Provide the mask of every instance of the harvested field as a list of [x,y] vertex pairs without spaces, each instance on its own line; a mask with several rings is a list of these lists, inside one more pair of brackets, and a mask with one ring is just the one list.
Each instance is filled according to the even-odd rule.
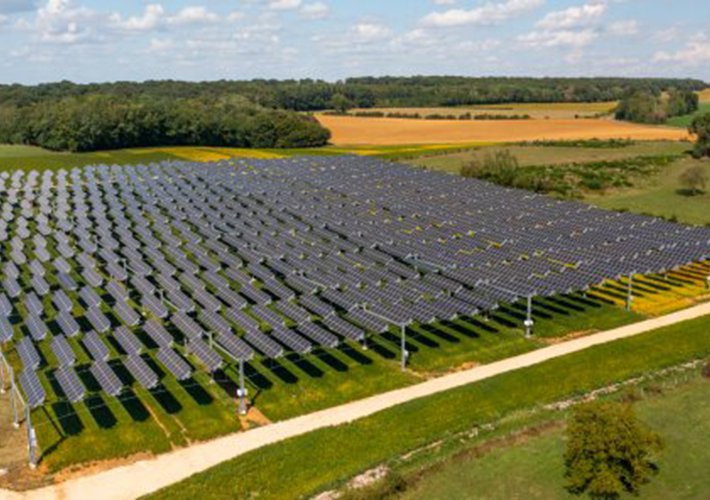
[[627,123],[608,120],[582,119],[475,121],[442,121],[391,119],[377,119],[320,115],[318,120],[333,133],[331,142],[338,145],[353,144],[391,145],[412,144],[443,144],[481,142],[514,142],[540,140],[629,138],[639,140],[680,140],[689,138],[684,130]]
[[453,115],[458,116],[468,113],[475,115],[528,115],[534,119],[543,119],[547,118],[556,119],[583,117],[593,117],[600,114],[611,113],[616,106],[617,102],[602,102],[598,103],[516,103],[453,107],[389,108],[354,109],[353,113],[359,112],[378,111],[385,113],[417,113],[423,116],[436,114],[443,115]]

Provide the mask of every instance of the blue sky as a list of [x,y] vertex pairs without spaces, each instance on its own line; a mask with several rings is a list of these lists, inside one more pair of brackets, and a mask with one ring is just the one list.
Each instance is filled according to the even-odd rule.
[[334,80],[350,76],[423,74],[567,76],[677,76],[710,79],[710,2],[706,0],[215,0],[205,1],[111,0],[0,0],[0,83],[36,83],[67,79],[78,82],[160,79],[168,78],[194,80],[272,78],[318,78]]

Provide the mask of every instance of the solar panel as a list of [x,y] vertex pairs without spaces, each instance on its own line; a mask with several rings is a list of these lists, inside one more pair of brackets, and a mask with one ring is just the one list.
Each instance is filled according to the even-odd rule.
[[72,302],[63,290],[57,290],[53,295],[52,301],[54,305],[58,311],[71,311],[73,308],[73,304]]
[[305,323],[298,326],[298,331],[311,340],[325,347],[334,348],[338,346],[339,342],[338,338],[320,327],[312,323]]
[[56,378],[62,390],[69,401],[73,403],[81,401],[85,395],[85,388],[73,368],[69,366],[63,366],[54,372]]
[[18,376],[19,382],[25,394],[27,404],[33,409],[42,405],[46,398],[46,393],[36,373],[30,368],[25,368]]
[[173,342],[173,338],[163,326],[163,325],[158,322],[154,319],[150,319],[144,326],[143,329],[151,338],[157,345],[162,346],[170,346]]
[[295,331],[282,327],[278,327],[272,330],[271,335],[287,347],[293,351],[300,354],[308,354],[312,349],[312,344],[307,340],[299,335]]
[[278,344],[270,338],[261,332],[251,330],[246,332],[244,339],[253,346],[269,358],[278,358],[284,355],[284,349]]
[[13,338],[14,334],[14,328],[6,317],[0,315],[0,343],[5,343],[9,341]]
[[151,314],[160,319],[164,319],[168,317],[169,313],[168,309],[165,306],[160,299],[151,294],[147,294],[142,297],[141,304],[143,308],[148,310]]
[[156,356],[161,363],[179,380],[185,380],[190,378],[192,374],[192,369],[188,363],[173,350],[170,348],[164,346],[158,349]]
[[24,337],[18,344],[17,342],[16,350],[25,368],[34,370],[40,366],[41,359],[34,345],[29,337]]
[[79,294],[84,303],[88,308],[92,308],[97,307],[101,304],[102,300],[94,290],[88,287],[84,287],[80,290]]
[[25,301],[25,307],[30,314],[36,316],[42,316],[44,313],[44,307],[42,301],[33,293],[31,292],[26,295]]
[[97,333],[94,331],[90,331],[84,335],[82,342],[94,360],[99,361],[106,361],[109,359],[110,353],[108,349]]
[[140,354],[143,349],[142,345],[132,332],[125,327],[121,326],[114,331],[113,335],[127,355]]
[[70,312],[64,311],[60,311],[56,318],[56,320],[61,329],[63,334],[68,337],[74,337],[80,333],[80,329],[79,325]]
[[141,319],[137,312],[126,302],[121,301],[116,303],[113,308],[113,310],[127,326],[136,326],[140,323]]
[[8,298],[4,293],[0,293],[0,315],[6,318],[10,317],[14,311],[12,304]]
[[238,360],[248,360],[252,358],[254,354],[253,349],[237,336],[229,332],[222,333],[217,336],[217,343]]
[[117,396],[123,388],[123,385],[118,377],[108,364],[103,361],[95,361],[93,365],[90,368],[90,372],[98,382],[104,392],[111,396]]
[[33,339],[37,342],[42,341],[46,336],[48,330],[46,325],[42,319],[37,316],[30,314],[26,319],[25,324]]
[[157,386],[159,382],[158,376],[156,374],[148,365],[143,358],[137,355],[129,355],[123,362],[130,373],[139,383],[143,387],[147,389],[151,389]]
[[108,319],[101,310],[97,307],[90,307],[86,313],[86,317],[96,331],[100,333],[103,333],[110,330],[111,325]]
[[173,324],[188,338],[201,338],[205,335],[205,331],[192,319],[184,313],[180,312],[176,312],[171,319]]
[[223,359],[215,352],[203,341],[197,338],[190,338],[187,343],[187,350],[198,358],[210,373],[217,371],[223,366]]

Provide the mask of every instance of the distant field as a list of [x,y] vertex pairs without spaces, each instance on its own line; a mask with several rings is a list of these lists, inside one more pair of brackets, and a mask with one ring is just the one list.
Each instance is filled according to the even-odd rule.
[[417,113],[423,116],[437,114],[458,116],[468,113],[475,115],[491,114],[498,115],[529,115],[535,119],[570,119],[578,117],[593,117],[599,114],[611,113],[616,106],[617,102],[603,102],[601,103],[530,103],[485,105],[475,106],[449,107],[397,108],[381,108],[355,109],[350,112],[358,112],[377,111],[387,113]]
[[699,93],[700,101],[703,102],[710,102],[710,89],[706,89],[700,92]]
[[667,121],[667,125],[675,127],[684,128],[688,128],[692,122],[695,118],[704,114],[710,113],[710,102],[702,102],[699,111],[691,115],[688,115],[671,118],[671,119]]
[[479,142],[516,142],[549,139],[590,139],[629,138],[641,140],[680,140],[689,137],[685,131],[676,129],[634,124],[609,120],[573,119],[498,121],[445,121],[394,119],[377,119],[318,115],[319,121],[333,133],[331,142],[336,145],[368,144],[373,145],[434,144],[449,144]]
[[441,170],[454,173],[458,173],[463,165],[497,151],[507,150],[516,156],[521,165],[546,165],[561,164],[573,162],[589,162],[607,160],[615,160],[645,156],[671,155],[683,153],[691,147],[688,143],[678,142],[658,141],[660,142],[641,142],[627,147],[617,148],[551,147],[546,147],[531,145],[504,145],[485,147],[444,155],[418,158],[407,162],[413,165]]

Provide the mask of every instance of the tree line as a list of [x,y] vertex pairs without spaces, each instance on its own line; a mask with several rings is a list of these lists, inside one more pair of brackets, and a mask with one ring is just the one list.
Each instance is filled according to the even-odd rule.
[[0,104],[22,107],[36,103],[97,94],[124,98],[171,99],[217,99],[223,96],[240,96],[257,105],[267,108],[306,111],[346,108],[396,107],[438,107],[508,103],[545,102],[602,102],[619,100],[635,92],[643,91],[656,95],[673,88],[685,91],[694,91],[706,88],[708,84],[700,80],[655,78],[638,79],[628,78],[559,78],[489,77],[416,76],[412,77],[375,77],[353,78],[335,82],[306,79],[302,80],[270,80],[190,82],[172,80],[139,82],[119,82],[95,84],[77,84],[66,81],[33,86],[11,85],[0,85]]
[[240,97],[152,98],[145,96],[124,96],[92,94],[63,97],[59,94],[50,99],[43,99],[28,105],[0,105],[0,143],[35,145],[52,150],[80,152],[137,147],[188,145],[255,148],[298,148],[324,146],[328,141],[331,133],[310,116],[257,106]]
[[689,89],[681,89],[673,88],[664,93],[641,90],[630,93],[620,101],[615,112],[616,119],[640,123],[658,124],[663,123],[670,118],[692,114],[699,110],[699,95]]

